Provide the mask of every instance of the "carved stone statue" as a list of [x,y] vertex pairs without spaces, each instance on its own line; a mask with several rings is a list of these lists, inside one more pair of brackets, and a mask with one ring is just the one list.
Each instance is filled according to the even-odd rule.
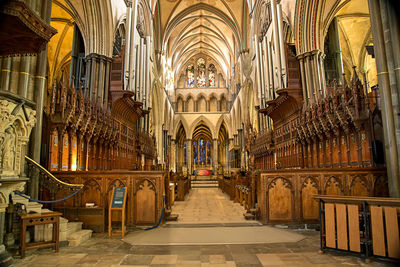
[[15,148],[16,144],[15,140],[16,136],[15,137],[15,132],[10,126],[7,130],[6,128],[2,152],[2,168],[4,173],[7,172],[12,172],[14,169],[14,165],[16,149]]

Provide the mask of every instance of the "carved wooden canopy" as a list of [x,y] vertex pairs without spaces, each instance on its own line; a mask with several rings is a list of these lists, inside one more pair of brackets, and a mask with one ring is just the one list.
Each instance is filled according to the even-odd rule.
[[117,91],[111,91],[112,107],[112,115],[119,120],[124,122],[130,125],[134,125],[139,118],[149,112],[142,109],[143,102],[134,101],[134,92],[130,91],[122,90]]
[[45,46],[52,36],[58,32],[48,24],[47,24],[33,11],[22,1],[18,0],[7,0],[0,4],[0,26],[2,29],[0,32],[0,56],[20,55],[27,54],[36,54],[44,50]]

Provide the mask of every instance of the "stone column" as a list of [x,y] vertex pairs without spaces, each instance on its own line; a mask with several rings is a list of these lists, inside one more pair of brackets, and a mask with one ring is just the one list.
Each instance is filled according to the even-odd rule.
[[127,5],[126,20],[126,25],[127,29],[126,30],[125,49],[125,53],[124,58],[125,56],[124,63],[124,90],[128,90],[127,85],[128,87],[129,81],[129,72],[130,60],[132,51],[130,50],[131,46],[131,41],[130,43],[132,32],[132,2],[130,1],[126,1]]
[[96,70],[97,70],[97,66],[98,62],[97,57],[96,59],[95,54],[92,54],[88,56],[92,57],[91,58],[91,68],[90,73],[91,71],[90,78],[91,78],[90,83],[90,101],[91,99],[92,103],[96,103],[97,95],[96,97],[97,92],[96,81],[98,78],[97,74],[98,74]]
[[286,65],[286,53],[285,44],[283,38],[283,20],[282,9],[282,5],[280,2],[277,6],[277,12],[278,26],[279,32],[278,30],[280,48],[281,68],[281,73],[282,87],[287,87]]
[[270,0],[271,11],[272,21],[273,38],[274,46],[274,52],[277,71],[278,73],[277,88],[282,88],[282,82],[281,84],[282,78],[281,80],[282,74],[282,64],[280,47],[279,36],[279,29],[277,13],[277,7],[276,0]]
[[190,139],[185,140],[187,141],[187,170],[189,175],[193,174],[192,173],[192,144],[192,140]]
[[213,158],[213,168],[215,172],[218,170],[218,141],[215,137],[213,140],[213,152],[212,150]]
[[304,63],[304,59],[303,55],[300,55],[298,58],[300,67],[301,81],[302,85],[303,99],[303,105],[306,106],[307,106],[309,99],[308,100],[307,87],[305,81],[306,79],[305,74]]
[[104,92],[103,106],[106,111],[108,107],[108,98],[110,82],[110,75],[111,59],[109,58],[107,58],[106,62],[105,75]]
[[400,124],[399,117],[396,115],[399,111],[399,81],[396,77],[400,78],[399,70],[399,39],[398,18],[395,8],[389,0],[368,0],[369,4],[371,24],[372,35],[374,42],[374,46],[380,94],[385,145],[385,154],[388,177],[389,192],[391,197],[400,197],[400,160],[399,156],[400,144]]
[[[34,161],[40,162],[41,147],[42,133],[43,113],[44,107],[44,95],[46,89],[46,85],[47,57],[48,48],[46,44],[45,50],[40,53],[38,57],[36,66],[35,87],[35,94],[34,98],[36,103],[36,127],[32,130],[31,145],[32,157]],[[31,181],[29,193],[32,198],[37,198],[39,190],[39,176],[35,175],[36,176],[31,177]],[[50,0],[48,0],[43,3],[42,8],[42,17],[47,22],[45,23],[50,23],[51,9],[52,5]]]
[[89,98],[89,100],[91,96],[90,87],[91,77],[92,59],[91,57],[87,56],[85,60],[86,62],[85,86],[85,96]]
[[23,56],[22,58],[21,56],[20,69],[19,76],[18,89],[18,93],[21,97],[26,98],[27,98],[28,87],[29,83],[30,69],[31,57],[29,56]]
[[99,61],[98,77],[97,98],[96,100],[99,105],[103,108],[104,91],[105,79],[105,61],[104,56],[100,56]]
[[10,81],[11,77],[11,62],[12,58],[10,57],[5,57],[2,62],[1,77],[0,75],[1,80],[0,87],[2,90],[7,91],[9,90]]
[[[75,76],[76,72],[76,68],[78,57],[78,33],[79,31],[77,25],[75,24],[73,29],[73,33],[72,48],[71,55],[70,68],[69,83],[68,83],[71,87],[72,83],[72,77]],[[75,79],[78,79],[80,77],[75,77]],[[79,86],[79,82],[78,80],[78,84]]]
[[[135,91],[137,89],[132,86],[134,86],[137,79],[137,77],[135,74],[136,71],[135,66],[137,59],[137,54],[135,50],[135,43],[136,35],[137,15],[137,10],[138,0],[132,0],[131,17],[131,28],[130,35],[131,33],[130,41],[130,45],[129,43],[130,48],[129,57],[130,57],[129,62],[129,86],[131,91]],[[137,64],[136,67],[137,69]]]

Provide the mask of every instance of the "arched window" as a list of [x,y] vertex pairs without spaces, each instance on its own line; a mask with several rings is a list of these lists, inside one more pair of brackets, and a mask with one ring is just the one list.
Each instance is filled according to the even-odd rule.
[[212,64],[210,64],[208,69],[209,73],[209,77],[208,78],[209,82],[209,86],[211,87],[215,87],[216,85],[215,76],[216,78],[216,69],[214,65]]
[[205,72],[206,68],[205,61],[203,58],[199,58],[197,61],[197,68],[198,72],[197,81],[197,87],[205,87],[206,85],[206,76]]
[[195,84],[194,83],[194,68],[193,64],[189,64],[191,65],[188,65],[187,70],[188,87],[193,88]]
[[193,143],[193,156],[194,164],[197,164],[198,162],[198,154],[197,147],[198,149],[197,144],[197,143],[195,140]]

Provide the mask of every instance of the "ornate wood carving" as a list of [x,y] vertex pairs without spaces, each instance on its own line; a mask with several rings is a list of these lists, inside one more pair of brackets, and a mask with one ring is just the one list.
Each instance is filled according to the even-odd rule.
[[0,55],[3,56],[15,55],[34,54],[41,52],[45,47],[45,46],[52,36],[58,32],[49,25],[44,22],[37,14],[26,5],[25,1],[17,0],[7,0],[0,4],[0,26],[4,29],[8,29],[0,32]]

